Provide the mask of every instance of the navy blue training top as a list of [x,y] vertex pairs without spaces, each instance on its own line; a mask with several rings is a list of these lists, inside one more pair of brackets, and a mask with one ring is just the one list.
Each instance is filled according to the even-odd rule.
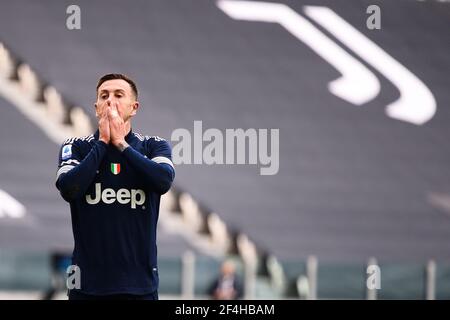
[[175,174],[171,158],[171,148],[167,141],[156,136],[148,137],[130,131],[125,138],[129,146],[122,153],[113,145],[98,140],[99,134],[98,130],[94,135],[78,138],[72,138],[65,141],[60,149],[56,186],[64,199],[70,203],[74,246],[72,264],[80,268],[81,292],[96,295],[123,294],[148,294],[158,290],[158,281],[156,233],[159,213],[160,196],[170,190]]

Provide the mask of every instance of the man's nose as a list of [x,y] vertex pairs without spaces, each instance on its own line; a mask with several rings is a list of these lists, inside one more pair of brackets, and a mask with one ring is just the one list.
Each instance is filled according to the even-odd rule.
[[114,97],[108,97],[107,101],[106,99],[107,106],[113,106],[113,104],[117,104],[117,99]]

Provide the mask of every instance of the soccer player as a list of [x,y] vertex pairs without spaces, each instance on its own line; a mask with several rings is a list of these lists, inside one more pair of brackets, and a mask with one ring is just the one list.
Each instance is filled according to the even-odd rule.
[[60,150],[56,186],[62,196],[70,205],[74,245],[72,264],[78,269],[81,287],[69,290],[69,300],[84,299],[158,299],[158,276],[156,234],[160,202],[160,197],[170,189],[175,173],[171,158],[171,149],[167,141],[156,136],[143,136],[131,130],[131,120],[139,108],[137,86],[131,79],[121,74],[107,74],[98,81],[95,108],[98,121],[98,130],[90,136],[69,139],[64,142]]

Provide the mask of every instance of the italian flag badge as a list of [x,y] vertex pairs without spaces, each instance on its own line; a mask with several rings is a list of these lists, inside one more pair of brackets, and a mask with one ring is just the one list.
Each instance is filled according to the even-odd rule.
[[120,164],[121,163],[111,163],[111,172],[115,175],[119,174],[121,169]]

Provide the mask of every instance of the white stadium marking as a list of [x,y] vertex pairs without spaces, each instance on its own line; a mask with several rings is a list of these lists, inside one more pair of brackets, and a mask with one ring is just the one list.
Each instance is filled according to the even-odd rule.
[[18,218],[22,218],[25,216],[26,210],[24,206],[14,198],[10,195],[4,191],[0,189],[0,218],[4,218],[8,217],[17,219]]
[[389,117],[418,125],[422,125],[431,119],[434,115],[436,111],[436,102],[434,96],[425,84],[409,70],[369,39],[329,8],[316,6],[306,6],[305,9],[306,14],[320,24],[344,44],[369,63],[397,87],[400,92],[400,97],[392,103],[386,106],[386,113]]
[[354,58],[317,28],[313,24],[286,5],[277,3],[221,0],[217,4],[219,8],[232,18],[238,20],[256,21],[272,23],[278,23],[298,39],[306,44],[315,52],[340,72],[342,76],[330,82],[328,86],[330,92],[335,95],[355,105],[361,105],[371,100],[377,96],[380,90],[380,83],[373,73],[360,62]]
[[[361,105],[370,101],[376,97],[380,91],[380,83],[373,73],[303,17],[286,5],[277,3],[244,1],[219,0],[216,5],[233,19],[274,23],[278,23],[297,38],[304,43],[341,73],[341,77],[329,83],[328,88],[331,93],[355,105]],[[436,102],[434,96],[425,84],[409,70],[329,8],[320,6],[305,6],[305,14],[318,23],[346,46],[370,64],[397,87],[401,96],[395,101],[386,106],[386,113],[388,117],[418,125],[422,125],[431,119],[436,111]]]

